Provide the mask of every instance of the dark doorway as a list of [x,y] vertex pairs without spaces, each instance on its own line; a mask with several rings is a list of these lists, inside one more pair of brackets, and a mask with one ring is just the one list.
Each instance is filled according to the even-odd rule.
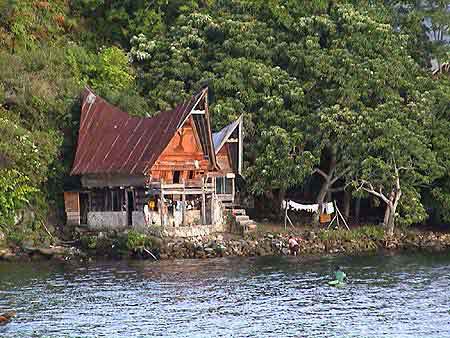
[[174,171],[173,178],[173,183],[180,183],[180,171]]
[[88,221],[88,217],[87,217],[89,209],[89,197],[88,193],[81,193],[79,194],[80,210],[80,224],[85,225],[87,225]]
[[132,213],[134,210],[134,196],[133,191],[127,191],[127,222],[128,226],[132,226]]

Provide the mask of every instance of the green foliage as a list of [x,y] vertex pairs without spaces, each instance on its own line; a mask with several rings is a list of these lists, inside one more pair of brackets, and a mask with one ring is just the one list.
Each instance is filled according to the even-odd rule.
[[0,169],[0,226],[5,228],[13,223],[16,211],[26,206],[26,205],[38,191],[37,189],[31,186],[29,178],[14,169]]
[[78,97],[83,87],[88,84],[113,103],[135,114],[143,114],[148,111],[145,100],[136,93],[134,75],[126,53],[118,47],[106,47],[99,51],[92,51],[69,38],[77,39],[76,23],[69,21],[77,19],[68,16],[69,8],[65,1],[23,1],[19,2],[3,0],[0,5],[3,10],[0,21],[0,37],[4,38],[0,43],[0,134],[0,167],[13,168],[30,179],[30,185],[41,192],[35,196],[33,203],[43,214],[49,208],[41,206],[62,207],[62,192],[66,183],[73,184],[67,176],[71,168],[76,140],[80,110]]
[[125,91],[130,89],[134,83],[134,77],[132,74],[133,71],[129,65],[129,61],[127,56],[124,51],[116,47],[110,47],[102,50],[99,54],[96,63],[89,65],[88,71],[91,73],[89,84],[95,89],[101,92],[118,91]]
[[398,212],[399,216],[397,222],[398,225],[403,226],[407,226],[413,224],[417,224],[426,220],[428,216],[422,202],[420,193],[413,188],[409,188],[404,190],[404,194],[402,197]]
[[6,47],[14,50],[24,48],[29,50],[37,47],[39,42],[44,41],[55,41],[67,33],[77,29],[75,20],[67,17],[67,13],[68,9],[65,1],[61,0],[45,1],[21,0],[0,0],[0,47]]
[[97,247],[97,236],[93,235],[89,236],[85,236],[81,237],[81,247],[88,250],[95,250]]
[[79,88],[88,85],[100,95],[112,103],[117,105],[125,111],[135,115],[144,115],[149,109],[144,98],[139,95],[136,91],[136,87],[134,71],[129,62],[127,54],[121,49],[117,47],[104,48],[100,52],[95,53],[75,44],[71,44],[65,51],[65,61],[70,68],[70,72]]
[[0,140],[0,153],[2,157],[2,166],[9,168],[16,168],[30,180],[30,183],[36,186],[46,181],[49,175],[49,166],[55,158],[56,153],[61,141],[60,136],[51,130],[46,132],[36,131],[30,131],[20,126],[9,119],[6,113],[0,110],[0,133],[2,137]]
[[151,238],[144,234],[133,230],[132,230],[128,232],[127,237],[127,241],[126,245],[129,250],[134,250],[144,248],[152,248],[152,242]]
[[258,140],[257,146],[260,150],[253,166],[248,169],[249,182],[252,186],[253,192],[261,194],[265,192],[268,186],[285,190],[290,187],[301,184],[310,173],[315,162],[314,156],[310,152],[302,151],[298,148],[298,144],[302,144],[301,133],[297,133],[298,140],[293,135],[289,135],[284,129],[274,126],[267,131],[263,131],[261,136]]
[[371,225],[367,225],[354,229],[348,230],[344,229],[340,229],[332,230],[323,229],[318,232],[318,237],[323,241],[347,241],[349,242],[356,241],[356,242],[369,240],[376,241],[380,241],[384,239],[384,229],[380,226]]
[[[313,1],[309,2],[248,0],[200,1],[87,0],[65,1],[0,0],[0,167],[28,178],[26,186],[39,190],[32,203],[42,205],[62,200],[61,193],[66,183],[73,184],[68,178],[75,148],[79,116],[79,93],[86,84],[112,103],[135,115],[145,115],[174,106],[205,84],[209,85],[214,129],[219,129],[244,113],[246,176],[251,193],[260,194],[270,191],[282,191],[301,185],[317,166],[324,168],[331,158],[336,161],[335,176],[340,173],[339,183],[351,183],[356,190],[364,179],[387,195],[396,183],[395,167],[400,168],[400,181],[403,193],[398,212],[400,225],[415,223],[426,219],[423,195],[445,220],[450,220],[450,115],[450,81],[444,76],[432,81],[426,68],[432,57],[445,62],[449,47],[443,43],[443,35],[448,33],[449,12],[444,10],[445,1]],[[132,248],[146,242],[141,235],[131,233],[127,240]],[[437,36],[433,41],[428,41],[427,34]],[[8,177],[9,186],[15,186],[13,178]]]
[[197,9],[202,6],[207,6],[210,1],[184,0],[158,0],[150,2],[141,0],[115,0],[111,1],[95,0],[75,0],[72,5],[73,9],[86,18],[90,25],[92,30],[100,37],[107,41],[116,41],[126,46],[133,35],[141,34],[154,35],[163,32],[181,13],[189,13]]

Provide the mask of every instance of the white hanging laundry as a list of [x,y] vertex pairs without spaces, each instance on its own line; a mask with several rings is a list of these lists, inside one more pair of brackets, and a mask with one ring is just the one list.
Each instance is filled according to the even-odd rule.
[[145,223],[148,225],[150,222],[151,215],[149,209],[148,204],[145,204],[144,207],[144,215]]
[[318,212],[319,206],[318,204],[303,204],[297,203],[293,201],[283,201],[282,205],[285,209],[287,205],[290,209],[298,211],[304,211],[312,213],[314,213]]
[[319,204],[310,204],[312,205],[308,205],[308,209],[306,211],[313,213],[317,213],[319,208]]
[[326,214],[333,214],[335,212],[334,207],[334,203],[332,202],[328,202],[327,204],[326,202],[325,208]]
[[306,207],[308,206],[298,203],[297,203],[293,201],[290,201],[288,202],[290,207],[294,210],[300,211],[301,210],[306,210]]

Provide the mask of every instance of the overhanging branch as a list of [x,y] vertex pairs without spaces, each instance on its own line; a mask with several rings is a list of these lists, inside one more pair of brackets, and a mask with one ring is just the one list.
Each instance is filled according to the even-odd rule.
[[314,169],[312,174],[318,173],[319,174],[325,179],[328,180],[329,176],[324,172],[320,169],[318,168],[316,168]]

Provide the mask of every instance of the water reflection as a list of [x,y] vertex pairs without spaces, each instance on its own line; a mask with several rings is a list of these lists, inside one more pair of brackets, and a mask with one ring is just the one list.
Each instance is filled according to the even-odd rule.
[[[228,258],[209,260],[181,260],[169,262],[129,261],[102,261],[83,264],[45,262],[25,264],[0,264],[0,309],[15,308],[19,316],[8,326],[0,328],[0,337],[252,337],[449,337],[450,327],[450,283],[450,256],[405,255],[401,256],[280,258],[276,257],[252,258]],[[350,284],[343,288],[331,288],[326,283],[336,264],[342,265],[350,277]]]

